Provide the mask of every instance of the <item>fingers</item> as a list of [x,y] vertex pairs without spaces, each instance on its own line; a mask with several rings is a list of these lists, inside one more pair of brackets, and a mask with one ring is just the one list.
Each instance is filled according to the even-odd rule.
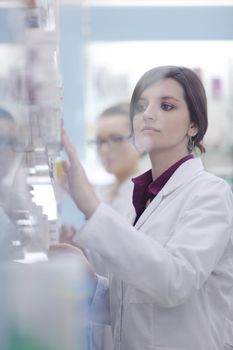
[[74,237],[77,233],[77,231],[75,227],[71,226],[69,227],[65,225],[62,225],[60,228],[59,238],[59,242],[62,243],[68,244],[79,249],[83,252],[81,247],[76,243],[73,240]]
[[64,243],[72,243],[72,239],[74,236],[76,232],[73,228],[62,225],[60,229],[59,242]]
[[77,157],[75,148],[71,142],[64,128],[62,130],[62,144],[67,154],[69,160],[71,164],[73,164],[78,161],[76,160],[78,159]]
[[63,160],[62,163],[63,168],[65,173],[69,173],[70,165],[68,162],[69,161]]
[[67,243],[54,243],[49,246],[49,250],[50,252],[73,253],[80,256],[80,255],[83,256],[82,250],[77,247],[71,245]]
[[68,182],[67,176],[63,176],[63,177],[59,182],[60,187],[67,193],[71,196],[72,196],[72,193],[70,193],[70,190]]

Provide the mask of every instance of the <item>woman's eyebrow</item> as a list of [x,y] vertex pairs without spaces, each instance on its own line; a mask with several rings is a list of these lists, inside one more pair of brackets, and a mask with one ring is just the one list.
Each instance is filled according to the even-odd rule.
[[[178,102],[179,102],[181,101],[173,96],[166,95],[164,96],[159,96],[154,99],[159,100],[165,100],[170,99],[174,100]],[[138,103],[139,102],[147,101],[147,98],[143,97],[141,97],[138,99]]]
[[181,101],[173,96],[162,96],[160,97],[162,100],[166,99],[170,99],[174,100],[178,102],[179,102]]

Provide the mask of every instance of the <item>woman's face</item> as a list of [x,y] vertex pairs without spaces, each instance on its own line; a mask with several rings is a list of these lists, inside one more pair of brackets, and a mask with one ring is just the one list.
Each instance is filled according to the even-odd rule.
[[198,130],[196,126],[191,122],[189,110],[185,100],[183,87],[175,80],[171,78],[166,78],[153,84],[143,91],[135,107],[135,113],[133,121],[134,136],[136,147],[148,152],[154,151],[175,150],[184,154],[188,153],[187,147],[189,136],[195,136]]
[[135,171],[135,167],[138,161],[139,154],[129,139],[130,132],[130,128],[129,119],[124,115],[115,115],[111,116],[101,117],[97,122],[96,130],[97,148],[98,153],[102,163],[105,169],[109,172],[118,177],[124,177],[124,174],[131,174]]

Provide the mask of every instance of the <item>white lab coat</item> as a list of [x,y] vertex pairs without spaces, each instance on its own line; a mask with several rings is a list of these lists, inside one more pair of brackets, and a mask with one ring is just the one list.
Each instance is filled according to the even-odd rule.
[[233,202],[231,190],[225,181],[204,171],[201,160],[197,158],[186,161],[179,167],[141,216],[134,227],[107,205],[101,203],[92,216],[83,227],[76,238],[77,242],[82,246],[100,253],[107,263],[114,276],[110,282],[110,288],[108,289],[107,281],[100,279],[91,307],[94,315],[100,322],[111,322],[114,333],[114,350],[222,350],[224,346],[225,322],[229,307],[230,293],[233,283],[233,250],[231,238],[233,227]]
[[[226,323],[226,328],[225,345],[224,350],[228,350],[233,349],[233,317],[232,312],[233,307],[231,307],[230,315],[231,316],[227,318]],[[233,298],[233,295],[232,296]]]
[[[120,185],[116,193],[112,194],[116,191],[114,190],[115,184],[108,185],[97,189],[96,192],[101,201],[110,205],[112,208],[125,217],[129,217],[130,213],[132,213],[133,208],[132,199],[133,189],[134,185],[131,179],[132,178],[128,178]],[[109,275],[108,267],[106,261],[103,260],[99,254],[92,251],[87,252],[88,260],[89,260],[97,273],[98,274],[107,278]]]
[[232,289],[231,298],[231,303],[229,315],[227,318],[226,323],[226,328],[225,345],[224,350],[228,350],[233,349],[233,291]]
[[[130,177],[123,182],[118,187],[117,191],[115,191],[116,183],[96,188],[97,194],[102,201],[109,204],[113,208],[119,213],[126,216],[131,212],[133,208],[132,199],[133,187],[133,183]],[[88,328],[88,350],[112,350],[113,346],[112,331],[110,325],[105,325],[97,323],[91,323]],[[89,261],[93,267],[96,273],[102,276],[109,278],[109,271],[107,262],[102,258],[99,254],[89,250],[85,252]]]

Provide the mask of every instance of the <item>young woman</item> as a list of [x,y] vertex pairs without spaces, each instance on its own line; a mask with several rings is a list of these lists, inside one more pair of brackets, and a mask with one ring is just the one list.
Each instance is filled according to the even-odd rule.
[[89,270],[92,283],[91,308],[99,322],[111,323],[113,329],[115,350],[223,350],[225,325],[233,282],[233,249],[231,241],[233,226],[233,200],[230,188],[225,181],[205,171],[200,158],[193,155],[192,151],[196,148],[205,151],[202,143],[207,127],[207,107],[205,91],[200,80],[190,69],[171,66],[153,68],[143,75],[136,86],[131,99],[130,113],[133,136],[136,147],[148,153],[151,161],[151,170],[134,179],[133,201],[135,210],[132,214],[132,225],[106,204],[100,203],[88,181],[74,149],[64,131],[63,136],[63,144],[69,159],[64,165],[66,174],[66,187],[77,206],[87,216],[87,221],[77,234],[76,239],[80,246],[98,252],[107,263],[112,276],[109,283]]
[[139,171],[139,166],[140,154],[132,143],[131,136],[131,130],[129,116],[129,104],[125,103],[120,103],[111,106],[103,111],[96,122],[96,136],[94,142],[96,146],[97,153],[104,168],[107,172],[113,175],[115,181],[111,184],[106,186],[100,186],[97,189],[101,199],[105,202],[109,203],[114,209],[124,215],[127,211],[127,206],[131,209],[132,203],[132,198],[133,184],[131,180]]

